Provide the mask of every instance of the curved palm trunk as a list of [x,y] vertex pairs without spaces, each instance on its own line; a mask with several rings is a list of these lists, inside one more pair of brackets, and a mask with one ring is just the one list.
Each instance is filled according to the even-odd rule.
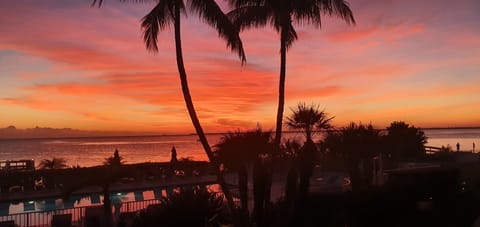
[[174,32],[175,36],[176,56],[177,66],[181,82],[182,91],[188,112],[193,124],[197,134],[203,147],[210,162],[214,162],[214,164],[217,168],[218,174],[217,176],[219,185],[221,186],[230,208],[233,208],[234,206],[233,200],[230,194],[225,181],[218,165],[214,160],[213,154],[209,145],[207,139],[198,119],[189,90],[188,86],[187,77],[184,65],[183,58],[181,43],[180,24],[180,8],[176,0],[177,4],[175,7]]
[[201,126],[195,110],[191,96],[189,90],[186,73],[184,65],[183,58],[181,43],[180,26],[180,10],[177,4],[175,8],[175,21],[174,26],[175,34],[176,56],[177,65],[180,77],[182,91],[188,112],[201,143],[210,161],[214,160],[213,159],[213,155],[204,132]]
[[280,146],[282,130],[283,114],[284,109],[285,89],[286,66],[286,33],[285,29],[281,29],[281,46],[280,50],[281,56],[280,69],[279,92],[278,106],[276,123],[275,146],[279,147]]

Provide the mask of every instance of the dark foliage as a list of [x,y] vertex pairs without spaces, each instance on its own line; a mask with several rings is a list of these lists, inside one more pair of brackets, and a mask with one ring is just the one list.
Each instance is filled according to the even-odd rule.
[[235,26],[242,30],[254,27],[262,27],[268,25],[274,28],[280,35],[280,65],[279,96],[274,143],[278,149],[280,146],[283,118],[285,94],[286,62],[286,53],[288,48],[292,46],[293,42],[298,39],[298,35],[294,28],[294,24],[300,25],[307,24],[311,24],[317,27],[321,27],[322,22],[321,15],[337,16],[343,20],[348,24],[354,24],[355,20],[347,2],[343,0],[313,0],[315,1],[307,0],[228,0],[235,9],[227,14]]
[[39,169],[62,169],[67,167],[66,162],[67,161],[63,158],[55,158],[55,157],[51,159],[43,159],[40,163],[39,165]]
[[273,146],[270,142],[271,136],[271,132],[264,132],[259,128],[244,132],[239,131],[226,133],[217,145],[215,145],[215,155],[219,162],[224,164],[225,167],[238,172],[238,179],[242,212],[248,215],[248,166],[253,165],[254,167],[254,191],[257,196],[256,196],[255,200],[263,201],[266,199],[260,199],[260,194],[270,197],[265,194],[264,188],[268,187],[268,179],[267,177],[269,169],[266,165],[266,161],[271,155]]
[[386,143],[388,147],[386,151],[389,156],[394,160],[401,161],[407,160],[408,161],[414,160],[425,157],[425,145],[427,142],[427,138],[422,130],[401,121],[396,121],[391,123],[389,127],[387,127]]
[[132,226],[137,227],[150,227],[163,226],[167,227],[180,226],[198,227],[215,226],[220,226],[227,222],[225,212],[224,214],[223,196],[216,193],[207,191],[205,188],[199,187],[193,188],[185,188],[167,197],[163,197],[160,204],[151,206],[137,215]]
[[312,140],[312,136],[317,132],[321,130],[327,130],[331,128],[330,122],[335,117],[329,117],[325,110],[319,110],[319,107],[315,105],[307,105],[304,103],[299,103],[296,108],[291,109],[292,112],[290,116],[287,116],[286,121],[286,125],[291,129],[300,129],[305,134],[306,140]]
[[345,161],[345,165],[350,175],[353,190],[363,189],[369,186],[372,181],[372,164],[371,159],[375,156],[381,153],[383,147],[382,138],[379,130],[374,129],[371,124],[367,125],[351,123],[347,126],[337,131],[331,131],[328,133],[324,143],[324,147],[331,156],[341,157]]

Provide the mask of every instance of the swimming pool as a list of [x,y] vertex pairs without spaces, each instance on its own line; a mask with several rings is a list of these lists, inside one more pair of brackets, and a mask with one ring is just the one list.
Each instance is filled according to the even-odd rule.
[[[52,198],[9,203],[0,203],[0,216],[33,212],[44,212],[81,207],[85,207],[103,204],[103,194],[94,193],[93,194],[79,195],[71,195],[68,199],[56,198]],[[179,189],[178,187],[164,187],[158,188],[138,191],[124,192],[114,192],[110,193],[110,198],[112,205],[130,202],[158,199],[160,199],[169,195]],[[206,185],[207,189],[213,191],[219,191],[218,185]]]

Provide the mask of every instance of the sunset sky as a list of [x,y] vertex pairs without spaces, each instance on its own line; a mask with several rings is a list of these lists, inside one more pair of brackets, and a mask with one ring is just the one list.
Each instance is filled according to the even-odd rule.
[[[95,130],[173,133],[187,133],[194,132],[183,101],[175,60],[173,26],[159,35],[159,54],[147,52],[141,38],[140,19],[153,7],[154,3],[122,3],[116,0],[106,0],[101,8],[90,7],[91,0],[10,0],[0,2],[0,128],[14,125],[18,128],[44,127]],[[287,54],[286,107],[285,115],[299,102],[318,104],[334,117],[334,125],[342,126],[351,121],[373,124],[378,127],[384,127],[394,120],[402,120],[420,127],[447,127],[480,126],[480,0],[447,1],[443,0],[349,0],[350,5],[357,22],[357,26],[347,26],[336,18],[323,17],[323,25],[320,30],[310,26],[296,26],[299,38]],[[247,57],[247,64],[243,66],[234,53],[229,51],[213,29],[206,25],[194,14],[183,19],[182,30],[185,61],[193,99],[201,122],[207,132],[220,132],[237,129],[254,128],[259,122],[265,130],[274,128],[278,96],[279,48],[279,36],[272,28],[260,28],[241,33]],[[218,1],[224,9],[229,10],[224,1]]]

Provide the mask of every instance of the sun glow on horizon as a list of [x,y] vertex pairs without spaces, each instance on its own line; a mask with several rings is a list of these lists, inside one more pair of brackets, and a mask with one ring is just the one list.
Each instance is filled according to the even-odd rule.
[[[101,131],[155,132],[162,134],[194,133],[193,127],[185,107],[176,67],[173,28],[159,34],[159,54],[152,54],[146,51],[141,39],[140,20],[154,4],[133,4],[110,1],[100,8],[91,8],[88,3],[56,0],[38,1],[19,0],[3,2],[0,12],[0,65],[0,129],[14,124],[17,128],[46,127]],[[349,0],[357,23],[355,27],[347,26],[336,18],[323,17],[322,29],[305,26],[296,26],[299,38],[287,52],[285,116],[298,102],[317,103],[335,118],[333,125],[343,126],[350,122],[370,123],[382,129],[392,122],[400,120],[422,128],[480,126],[480,30],[479,1],[441,2],[430,0],[409,4],[371,0]],[[247,56],[247,64],[242,66],[235,54],[230,52],[214,30],[193,15],[183,18],[182,31],[183,51],[190,89],[197,113],[206,132],[222,132],[240,129],[252,129],[259,123],[265,130],[274,129],[278,98],[279,50],[280,46],[279,35],[271,28],[253,29],[240,33]]]

